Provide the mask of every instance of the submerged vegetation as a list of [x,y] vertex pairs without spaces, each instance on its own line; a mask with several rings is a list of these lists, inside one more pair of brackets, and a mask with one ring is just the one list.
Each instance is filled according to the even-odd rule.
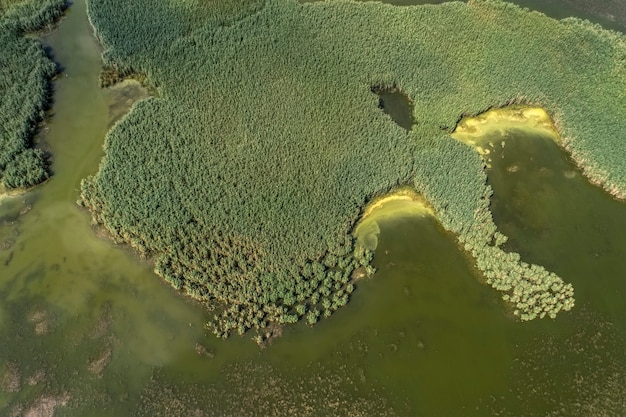
[[0,177],[3,188],[7,189],[28,187],[38,184],[48,178],[47,164],[42,152],[32,147],[32,139],[38,125],[44,116],[45,109],[50,99],[49,80],[57,71],[56,65],[49,59],[39,41],[23,36],[27,33],[39,30],[50,25],[62,14],[66,4],[65,0],[1,0],[0,5]]
[[[522,320],[551,316],[573,307],[573,289],[558,276],[501,248],[507,237],[497,232],[489,210],[490,189],[486,184],[485,163],[473,148],[449,136],[462,116],[513,103],[541,103],[556,121],[568,148],[589,175],[617,194],[626,190],[625,93],[625,37],[573,18],[559,22],[503,2],[487,0],[400,8],[378,3],[334,2],[300,4],[292,0],[274,0],[221,10],[219,17],[206,5],[193,1],[160,2],[154,1],[89,0],[89,16],[104,47],[104,65],[124,73],[145,73],[147,83],[158,87],[160,96],[142,100],[109,132],[99,173],[83,181],[80,202],[92,212],[94,222],[103,225],[118,242],[127,242],[148,255],[156,255],[156,272],[177,288],[199,299],[223,302],[226,307],[210,326],[220,336],[259,328],[259,341],[271,334],[272,324],[292,323],[304,317],[311,325],[347,302],[356,277],[371,269],[372,252],[355,243],[352,231],[367,202],[401,185],[410,184],[426,199],[442,223],[474,257],[489,284],[502,292]],[[378,109],[379,98],[371,89],[392,84],[411,98],[415,123],[410,131],[400,128]]]

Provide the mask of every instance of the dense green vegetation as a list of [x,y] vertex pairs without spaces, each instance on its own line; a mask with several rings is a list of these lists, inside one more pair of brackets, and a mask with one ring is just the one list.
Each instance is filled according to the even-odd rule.
[[[104,65],[121,73],[141,73],[160,95],[140,102],[109,132],[99,173],[83,181],[81,203],[92,211],[94,219],[119,240],[157,257],[156,271],[175,286],[198,298],[224,302],[227,307],[211,326],[221,336],[251,328],[263,329],[273,323],[291,323],[304,316],[311,324],[347,303],[355,277],[370,271],[371,254],[354,245],[351,232],[366,202],[402,184],[411,184],[431,202],[445,228],[457,235],[491,285],[502,292],[522,320],[554,315],[573,306],[573,288],[542,267],[521,262],[519,255],[501,250],[506,237],[497,232],[488,208],[490,193],[482,159],[474,150],[448,136],[461,116],[514,102],[542,104],[556,119],[571,151],[590,176],[617,190],[626,190],[626,155],[625,38],[574,18],[559,22],[499,1],[486,0],[400,8],[377,3],[335,2],[300,4],[291,0],[271,0],[262,5],[221,7],[219,15],[210,11],[212,6],[193,1],[155,1],[90,0],[89,16],[104,47]],[[399,88],[413,100],[415,125],[407,133],[380,110],[372,88]]]
[[51,24],[61,15],[65,7],[65,0],[29,0],[25,1],[3,0],[0,3],[0,147],[0,180],[5,188],[27,187],[40,183],[48,177],[46,162],[41,151],[32,148],[32,137],[38,124],[44,116],[44,110],[50,99],[49,79],[57,72],[56,66],[47,56],[38,40],[25,38],[23,34],[39,30]]

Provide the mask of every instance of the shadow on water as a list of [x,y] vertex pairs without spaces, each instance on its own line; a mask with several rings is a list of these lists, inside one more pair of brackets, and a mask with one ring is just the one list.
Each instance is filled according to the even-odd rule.
[[397,88],[393,87],[382,87],[377,86],[372,87],[371,91],[379,96],[379,107],[384,113],[389,115],[394,122],[407,131],[412,129],[412,127],[415,122],[413,114],[414,107],[412,101],[407,95]]
[[45,54],[47,58],[51,60],[55,64],[56,68],[57,74],[58,75],[63,73],[65,69],[62,64],[55,58],[54,50],[49,46],[44,44],[43,49]]
[[126,115],[135,103],[142,99],[150,96],[148,90],[142,86],[140,82],[131,79],[127,79],[108,88],[107,92],[109,100],[109,127],[111,127]]

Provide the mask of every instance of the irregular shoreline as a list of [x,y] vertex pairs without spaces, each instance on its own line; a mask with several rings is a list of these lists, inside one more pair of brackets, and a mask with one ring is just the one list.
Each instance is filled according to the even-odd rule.
[[[565,128],[562,137],[577,136],[573,148],[587,152],[619,182],[621,175],[621,130],[624,77],[617,59],[625,53],[624,37],[575,19],[557,21],[497,0],[398,8],[377,3],[328,2],[303,5],[287,0],[269,0],[251,16],[234,7],[218,19],[201,5],[174,6],[155,2],[153,18],[136,28],[132,23],[147,10],[131,3],[90,1],[89,18],[104,48],[105,66],[131,69],[147,75],[147,81],[162,88],[161,98],[143,100],[108,133],[100,171],[82,182],[81,203],[91,211],[94,222],[103,224],[112,236],[158,255],[156,272],[179,290],[211,302],[224,303],[231,312],[219,334],[247,330],[257,314],[262,322],[296,322],[320,290],[319,281],[342,292],[342,283],[356,267],[367,267],[372,257],[355,249],[352,234],[369,198],[408,182],[427,200],[445,229],[456,234],[462,247],[471,253],[490,285],[505,293],[523,321],[573,308],[573,289],[558,276],[500,249],[506,237],[498,233],[488,208],[491,191],[486,182],[483,159],[471,147],[448,136],[463,111],[469,114],[507,103],[542,103]],[[414,104],[414,126],[408,133],[378,110],[378,100],[371,90],[374,85],[397,85]],[[589,79],[603,80],[590,86]],[[291,36],[297,22],[297,36]]]
[[542,135],[551,139],[567,152],[576,165],[582,172],[589,182],[599,187],[618,200],[626,200],[626,192],[608,181],[608,175],[605,171],[594,168],[589,161],[578,154],[575,148],[571,145],[574,140],[564,138],[562,130],[559,126],[558,120],[554,120],[545,108],[532,104],[515,104],[509,106],[497,107],[478,114],[474,116],[466,116],[461,119],[452,133],[452,137],[473,147],[485,158],[487,164],[489,151],[486,147],[489,141],[486,137],[495,132],[504,132],[509,129],[523,130]]
[[560,142],[560,135],[548,113],[544,108],[530,105],[511,105],[492,109],[474,116],[465,116],[457,125],[451,136],[469,145],[479,147],[487,141],[487,137],[492,133],[497,132],[505,132],[511,129],[529,131],[549,137],[556,142]]

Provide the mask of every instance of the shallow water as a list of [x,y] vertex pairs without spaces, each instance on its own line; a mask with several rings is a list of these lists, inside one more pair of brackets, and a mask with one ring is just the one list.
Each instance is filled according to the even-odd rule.
[[[623,301],[626,290],[626,272],[623,267],[623,255],[626,250],[626,239],[621,231],[626,227],[626,205],[614,199],[587,181],[566,154],[549,137],[512,130],[495,140],[489,178],[494,191],[491,208],[500,231],[511,237],[506,248],[519,252],[524,260],[540,264],[560,275],[575,288],[576,308],[554,322],[533,323],[528,326],[530,333],[516,335],[520,348],[517,390],[528,393],[524,403],[560,415],[623,415],[626,411],[626,351],[622,348],[626,342],[626,308]],[[541,332],[532,334],[536,327]]]
[[379,222],[374,278],[360,281],[349,305],[311,329],[303,323],[286,328],[283,337],[263,351],[247,337],[219,341],[202,328],[210,311],[180,295],[152,274],[150,263],[103,239],[90,227],[88,214],[76,207],[80,179],[96,171],[107,126],[128,108],[129,100],[142,97],[140,90],[106,91],[98,89],[99,51],[85,17],[84,0],[77,0],[57,31],[45,39],[66,71],[55,83],[56,92],[50,128],[44,139],[55,154],[53,179],[27,194],[0,202],[0,361],[0,415],[21,415],[36,408],[42,398],[57,403],[56,416],[183,415],[310,415],[543,416],[626,415],[626,310],[623,306],[626,285],[622,256],[626,248],[626,207],[587,182],[553,141],[512,130],[495,136],[489,180],[495,191],[492,207],[497,225],[510,237],[509,245],[525,259],[545,266],[576,286],[577,307],[553,320],[515,322],[497,293],[481,283],[470,258],[457,249],[455,238],[442,230],[433,217],[407,216]]

